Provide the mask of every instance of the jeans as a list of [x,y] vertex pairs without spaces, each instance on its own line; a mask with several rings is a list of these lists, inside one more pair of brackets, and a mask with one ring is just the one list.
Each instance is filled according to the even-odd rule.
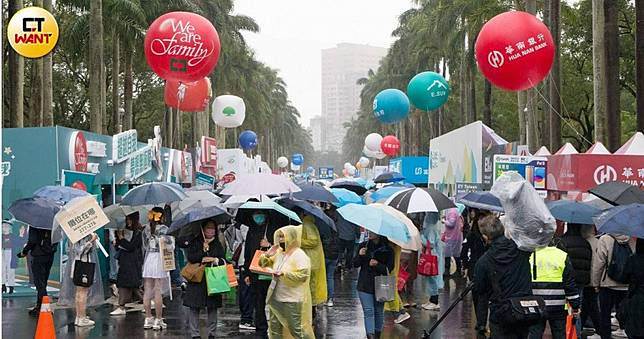
[[[575,319],[575,325],[578,339],[582,339],[581,335],[583,328],[583,324],[581,320],[581,316],[580,318]],[[579,294],[580,300],[579,298],[580,305],[584,306],[583,305],[584,297],[584,287],[579,287]]]
[[36,307],[40,308],[42,301],[42,297],[47,295],[47,285],[48,279],[53,262],[53,255],[51,256],[34,256],[32,261],[32,265],[33,281],[37,291],[37,298]]
[[344,259],[344,268],[347,269],[352,268],[352,262],[354,254],[355,245],[355,241],[351,240],[347,240],[339,239],[338,246],[339,244],[339,260]]
[[365,328],[367,335],[373,335],[377,332],[382,332],[384,325],[384,303],[376,301],[375,295],[373,294],[358,291],[358,296],[360,300],[362,307],[364,315],[364,322]]
[[524,339],[528,338],[529,331],[529,327],[510,326],[506,326],[496,323],[490,322],[490,330],[491,334],[490,339]]
[[268,337],[268,323],[266,318],[266,314],[265,310],[266,306],[266,299],[268,291],[271,281],[265,281],[255,278],[251,280],[251,288],[254,294],[255,302],[255,321],[256,333],[260,336]]
[[566,318],[567,314],[562,311],[561,313],[552,314],[551,316],[549,313],[548,319],[540,322],[530,327],[529,332],[529,339],[541,339],[544,333],[546,325],[546,321],[549,324],[552,336],[552,338],[566,338]]
[[[620,291],[601,287],[599,293],[600,319],[599,333],[602,339],[610,339],[612,334],[611,321],[611,313],[614,309],[618,309],[620,304],[627,295],[627,291]],[[620,328],[624,327],[620,320]]]
[[581,321],[580,322],[582,326],[587,323],[586,322],[589,316],[594,328],[599,332],[600,324],[600,316],[599,307],[598,294],[593,287],[585,287],[583,291],[583,295],[581,313],[580,317]]
[[254,292],[251,287],[244,282],[244,278],[248,275],[242,268],[240,271],[240,277],[238,283],[238,300],[241,316],[241,323],[253,323],[253,314],[255,306],[255,300]]
[[[200,308],[189,308],[188,316],[190,332],[192,337],[200,337],[200,328],[199,324]],[[207,316],[208,336],[216,337],[217,321],[217,308],[207,308]]]
[[326,274],[327,284],[327,289],[328,299],[333,299],[334,295],[334,273],[338,260],[337,258],[335,259],[325,259]]

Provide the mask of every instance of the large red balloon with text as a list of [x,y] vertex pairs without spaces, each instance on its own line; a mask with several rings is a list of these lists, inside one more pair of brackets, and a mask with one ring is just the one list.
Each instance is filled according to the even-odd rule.
[[388,156],[394,156],[399,152],[400,148],[400,142],[397,137],[389,135],[384,137],[383,138],[381,142],[381,149],[384,154]]
[[189,12],[171,12],[158,17],[151,25],[146,34],[144,44],[145,55],[148,63],[154,72],[162,78],[166,80],[174,79],[186,82],[193,82],[201,79],[209,75],[217,64],[220,52],[220,42],[218,34],[212,23],[205,18],[197,14]]
[[176,108],[184,112],[201,112],[206,110],[211,95],[210,86],[208,78],[204,78],[198,81],[190,83],[184,83],[177,80],[167,80],[165,85],[164,94],[164,98],[165,104],[172,108]]
[[478,67],[482,74],[493,84],[503,89],[514,91],[526,90],[535,86],[545,78],[549,72],[553,63],[555,48],[552,36],[548,28],[536,17],[530,13],[518,11],[513,11],[499,14],[487,22],[482,28],[476,40],[475,51]]

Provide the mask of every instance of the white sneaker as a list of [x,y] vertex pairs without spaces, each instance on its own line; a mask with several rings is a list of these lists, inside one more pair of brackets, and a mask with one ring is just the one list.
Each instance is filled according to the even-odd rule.
[[152,317],[148,318],[145,318],[144,325],[144,329],[152,329],[155,321],[156,320]]
[[400,315],[394,320],[395,325],[396,324],[400,324],[405,321],[411,318],[410,314],[409,313],[405,313]]
[[614,317],[612,317],[611,320],[611,325],[615,327],[619,328],[619,321]]
[[160,319],[158,318],[154,320],[153,329],[155,330],[159,330],[166,329],[167,327],[167,325],[164,321],[163,323],[163,319]]
[[92,326],[96,323],[87,317],[83,317],[85,318],[78,318],[78,320],[75,326],[80,327],[85,327]]
[[440,306],[439,304],[435,304],[430,302],[426,303],[421,305],[421,306],[424,310],[433,311],[438,311],[440,310]]
[[240,323],[239,325],[239,329],[242,330],[256,330],[256,327],[251,323]]
[[111,316],[115,316],[126,315],[126,310],[124,309],[125,308],[119,307],[110,313]]
[[612,332],[612,336],[614,337],[621,338],[629,338],[623,329],[619,329],[617,330]]
[[333,307],[334,305],[333,299],[329,299],[327,303],[328,308],[329,307]]

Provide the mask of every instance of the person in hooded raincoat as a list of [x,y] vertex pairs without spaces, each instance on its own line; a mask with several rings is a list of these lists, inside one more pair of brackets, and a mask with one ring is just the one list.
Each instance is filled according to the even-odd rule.
[[264,254],[260,258],[259,266],[272,268],[274,275],[267,295],[266,302],[269,307],[269,338],[300,338],[311,339],[315,338],[312,325],[312,308],[309,281],[311,274],[311,260],[301,248],[302,226],[286,226],[277,230],[274,235],[274,245]]
[[327,299],[327,293],[326,272],[324,252],[322,246],[321,238],[317,227],[315,224],[315,219],[311,216],[307,215],[302,217],[302,234],[301,247],[310,259],[311,261],[311,267],[310,288],[312,304],[314,306],[324,303]]
[[[69,258],[64,272],[63,279],[59,296],[58,304],[63,305],[70,305],[74,304],[76,309],[76,316],[74,325],[80,327],[91,326],[95,324],[87,315],[86,308],[101,305],[104,301],[104,295],[100,269],[96,247],[96,241],[99,241],[97,235],[94,233],[81,239],[75,243],[68,241],[67,253]],[[93,263],[95,269],[92,286],[88,287],[76,286],[73,281],[73,274],[75,265],[77,260]]]
[[426,214],[423,223],[423,229],[421,235],[421,239],[424,247],[429,241],[432,253],[438,257],[438,262],[439,274],[435,276],[423,276],[424,287],[425,291],[430,297],[428,302],[421,305],[424,310],[436,311],[440,310],[439,299],[438,301],[439,292],[444,286],[444,282],[443,277],[445,265],[444,264],[444,244],[441,240],[441,225],[438,213],[432,212]]
[[461,262],[460,258],[463,242],[463,226],[464,222],[457,208],[447,209],[445,216],[445,229],[442,236],[442,239],[445,244],[444,253],[446,265],[446,272],[449,274],[451,267],[451,258],[454,258],[456,263],[456,272],[460,271]]

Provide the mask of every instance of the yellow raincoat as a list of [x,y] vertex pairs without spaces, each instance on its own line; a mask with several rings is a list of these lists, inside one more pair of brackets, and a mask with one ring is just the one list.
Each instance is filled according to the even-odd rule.
[[[394,263],[395,263],[393,271],[389,274],[396,277],[396,281],[397,281],[400,268],[401,247],[390,242],[390,245],[394,251]],[[385,303],[384,311],[398,312],[402,309],[402,302],[398,292],[397,288],[396,288],[394,301],[388,302]]]
[[310,287],[312,302],[313,305],[318,305],[324,303],[327,299],[327,290],[326,271],[324,253],[320,235],[318,229],[315,224],[315,219],[311,216],[306,215],[303,219],[302,243],[301,247],[311,260],[311,270]]
[[312,325],[312,307],[309,286],[309,280],[311,272],[310,259],[300,247],[302,234],[302,226],[285,226],[276,231],[274,237],[274,244],[279,244],[280,235],[284,235],[286,252],[279,249],[275,255],[270,257],[262,254],[259,264],[263,267],[271,267],[273,271],[283,273],[278,277],[274,276],[268,292],[266,302],[269,307],[270,316],[269,321],[269,338],[293,338],[314,339],[315,337]]

